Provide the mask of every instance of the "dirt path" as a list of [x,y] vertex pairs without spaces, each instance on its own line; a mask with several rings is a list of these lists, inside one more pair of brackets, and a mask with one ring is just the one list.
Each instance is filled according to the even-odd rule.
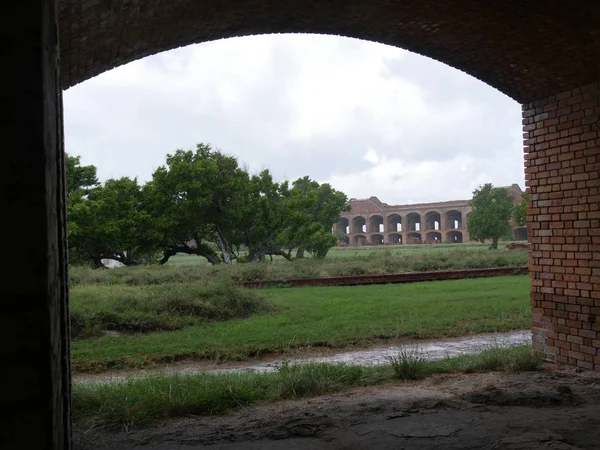
[[550,371],[517,374],[503,373],[439,375],[417,383],[358,389],[346,393],[296,401],[287,401],[243,409],[227,416],[211,417],[190,417],[169,421],[155,428],[120,434],[76,433],[75,450],[93,450],[102,448],[160,450],[172,449],[187,450],[202,448],[217,450],[340,449],[396,450],[401,449],[472,449],[551,450],[600,449],[600,374],[555,369]]

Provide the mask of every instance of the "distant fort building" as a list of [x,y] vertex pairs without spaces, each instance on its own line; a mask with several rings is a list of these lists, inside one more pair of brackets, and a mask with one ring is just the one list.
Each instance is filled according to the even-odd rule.
[[[456,243],[471,242],[469,236],[467,228],[467,217],[472,212],[471,200],[462,200],[404,205],[390,205],[383,203],[376,197],[371,197],[367,199],[351,199],[348,203],[352,210],[342,214],[339,222],[333,226],[334,234],[343,236],[340,245],[364,246],[369,245],[400,244],[419,244]],[[518,226],[513,223],[512,230],[513,240],[527,240],[527,229],[523,226]],[[513,184],[506,188],[516,204],[520,202],[522,191],[518,184]]]

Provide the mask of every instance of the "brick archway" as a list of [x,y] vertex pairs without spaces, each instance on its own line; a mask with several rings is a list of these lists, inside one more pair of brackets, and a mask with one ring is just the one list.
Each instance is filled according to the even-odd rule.
[[63,86],[67,88],[112,68],[152,54],[191,44],[230,37],[269,33],[311,33],[339,35],[369,40],[404,48],[440,61],[464,71],[494,87],[522,103],[538,99],[597,81],[600,70],[600,41],[589,38],[600,26],[600,19],[593,5],[570,5],[553,1],[526,8],[512,2],[487,2],[479,0],[430,0],[397,2],[386,0],[348,0],[343,2],[323,1],[317,5],[298,0],[247,0],[243,2],[202,0],[146,0],[142,2],[126,0],[60,0],[61,71]]
[[17,145],[4,155],[8,174],[1,178],[2,208],[20,219],[7,222],[5,253],[13,256],[0,297],[15,299],[3,305],[3,331],[16,340],[3,349],[5,384],[12,387],[2,406],[13,414],[1,426],[10,429],[8,447],[69,448],[69,344],[66,266],[61,88],[69,87],[119,65],[155,53],[188,44],[235,36],[281,32],[305,32],[343,35],[394,45],[437,59],[482,80],[523,104],[527,183],[530,196],[528,224],[534,345],[550,359],[589,369],[600,370],[600,133],[600,5],[596,2],[491,2],[482,0],[408,1],[360,0],[309,2],[298,0],[248,0],[244,2],[201,0],[61,0],[33,1],[19,1],[2,11],[3,62],[10,77],[2,92],[0,128],[5,139]]

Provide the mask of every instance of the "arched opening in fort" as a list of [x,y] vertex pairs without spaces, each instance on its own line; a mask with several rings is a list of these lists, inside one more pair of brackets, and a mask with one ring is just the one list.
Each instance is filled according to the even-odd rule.
[[388,235],[389,243],[392,244],[401,244],[403,243],[402,239],[402,235],[398,233],[392,233]]
[[449,229],[454,230],[462,228],[463,224],[462,223],[462,213],[459,211],[453,210],[446,212],[446,228]]
[[411,213],[406,216],[407,230],[407,231],[411,232],[412,231],[421,231],[421,217],[419,214],[415,213]]
[[388,216],[387,220],[388,224],[388,229],[387,227],[388,232],[402,232],[402,217],[398,214],[392,214]]
[[462,232],[458,231],[448,231],[446,235],[446,241],[449,243],[462,243],[463,241],[463,236]]
[[[15,256],[4,277],[15,282],[4,284],[1,298],[20,298],[27,308],[10,307],[3,316],[4,322],[15,329],[41,330],[5,346],[5,385],[20,387],[5,402],[6,409],[15,412],[3,425],[11,431],[7,448],[69,448],[69,338],[65,201],[61,88],[66,89],[110,69],[151,54],[193,43],[257,33],[308,32],[354,36],[403,47],[439,60],[479,78],[521,103],[529,196],[531,298],[534,346],[549,360],[598,371],[600,353],[593,345],[581,353],[580,340],[598,341],[598,313],[581,313],[564,324],[565,310],[588,308],[590,298],[598,298],[597,266],[599,251],[590,246],[596,245],[600,148],[598,124],[600,120],[600,48],[594,34],[600,29],[599,8],[597,2],[580,2],[575,9],[570,2],[550,2],[544,8],[510,2],[361,2],[331,2],[318,7],[310,3],[248,1],[213,4],[192,1],[162,2],[149,0],[139,7],[125,0],[63,1],[50,0],[42,2],[13,2],[3,17],[8,25],[3,36],[6,50],[4,64],[17,74],[4,92],[2,129],[5,140],[19,144],[6,157],[10,172],[2,181],[3,209],[27,218],[9,225],[6,253]],[[578,225],[573,227],[573,205],[577,205]],[[32,382],[22,383],[23,369],[30,374]],[[559,287],[568,280],[573,289]],[[29,356],[24,368],[22,354]],[[570,247],[573,258],[564,256]]]
[[378,215],[374,215],[369,218],[370,226],[370,232],[373,233],[382,233],[385,231],[384,226],[384,220],[382,216]]
[[443,242],[442,240],[442,236],[440,232],[428,232],[426,235],[426,243],[433,244],[438,244]]
[[373,234],[372,236],[371,234],[371,239],[370,243],[373,245],[383,245],[384,243],[384,236],[380,234]]
[[513,239],[516,241],[527,241],[528,239],[528,232],[526,227],[518,227],[513,230]]
[[411,232],[406,235],[407,240],[406,244],[422,244],[422,238],[421,233],[413,232]]
[[340,242],[342,246],[348,246],[350,244],[350,240],[349,236],[343,236]]
[[365,235],[356,235],[354,236],[353,237],[353,246],[363,246],[367,245],[367,239]]
[[366,233],[367,231],[367,223],[365,218],[361,216],[358,216],[353,219],[353,232],[356,233]]
[[344,217],[342,217],[339,222],[338,221],[337,228],[338,232],[340,232],[344,234],[349,234],[350,232],[350,224],[348,219]]
[[432,212],[428,212],[425,216],[425,230],[428,231],[436,231],[440,230],[441,226],[441,216],[439,212],[433,211]]

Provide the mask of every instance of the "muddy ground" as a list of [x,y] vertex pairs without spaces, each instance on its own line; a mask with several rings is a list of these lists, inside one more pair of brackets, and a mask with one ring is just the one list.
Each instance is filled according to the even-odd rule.
[[94,450],[103,448],[159,450],[168,449],[188,450],[200,448],[219,450],[325,449],[329,450],[472,449],[551,450],[600,449],[600,373],[579,372],[565,369],[549,368],[543,372],[523,373],[502,373],[438,375],[419,382],[357,389],[345,393],[295,401],[286,401],[246,408],[226,416],[210,417],[187,417],[166,422],[154,428],[118,434],[75,431],[75,450]]

